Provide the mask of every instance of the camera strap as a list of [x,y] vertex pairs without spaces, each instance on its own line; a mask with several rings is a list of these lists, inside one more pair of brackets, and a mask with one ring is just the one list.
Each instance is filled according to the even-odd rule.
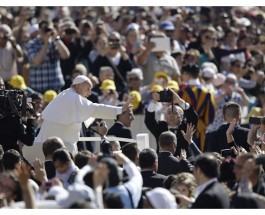
[[115,73],[119,78],[122,82],[122,84],[123,84],[126,89],[127,87],[127,83],[124,78],[121,74],[119,70],[115,64],[114,62],[113,64],[113,62],[108,56],[107,59],[111,65],[111,66],[114,70]]
[[7,96],[11,109],[11,113],[16,115],[17,116],[21,117],[20,116],[19,113],[11,97],[10,96],[10,91],[9,93],[8,91]]
[[22,106],[22,116],[26,116],[26,112],[27,98],[25,92],[23,91]]

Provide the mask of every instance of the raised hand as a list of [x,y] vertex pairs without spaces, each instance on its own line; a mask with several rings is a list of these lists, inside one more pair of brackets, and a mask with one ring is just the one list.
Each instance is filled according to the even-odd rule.
[[32,176],[37,180],[41,182],[46,181],[47,181],[47,177],[43,161],[37,158],[33,161],[33,164],[34,170],[31,171]]
[[226,132],[227,135],[232,135],[233,132],[236,125],[237,120],[234,118],[230,123],[230,124]]
[[132,106],[131,102],[133,101],[134,97],[130,95],[128,99],[124,104],[122,108],[122,112],[123,112],[131,110],[133,106]]
[[191,124],[193,123],[188,123],[190,124],[187,124],[186,130],[186,134],[182,129],[181,132],[185,140],[190,144],[192,143],[192,138],[196,130],[194,125]]

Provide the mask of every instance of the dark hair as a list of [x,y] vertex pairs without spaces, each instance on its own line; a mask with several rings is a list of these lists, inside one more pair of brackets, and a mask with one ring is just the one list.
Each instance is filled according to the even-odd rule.
[[154,162],[158,159],[158,158],[157,154],[154,149],[150,148],[146,148],[142,150],[139,154],[139,166],[142,168],[149,168],[153,167]]
[[218,162],[216,158],[213,154],[209,153],[205,153],[196,157],[194,165],[194,169],[199,168],[206,177],[211,178],[218,177],[219,173],[219,169]]
[[220,166],[220,173],[219,180],[222,182],[227,182],[232,180],[236,180],[235,175],[233,171],[235,163],[235,159],[233,158],[227,158],[223,160]]
[[172,184],[176,178],[176,175],[171,174],[170,176],[169,174],[163,182],[163,187],[166,189],[170,190],[170,189],[172,185]]
[[166,131],[162,133],[161,133],[159,137],[159,146],[162,148],[166,147],[170,145],[175,141],[177,143],[176,135],[172,132],[170,131]]
[[197,78],[199,74],[199,66],[195,64],[186,64],[188,65],[184,65],[181,69],[182,74],[183,72],[187,72],[189,74],[194,78]]
[[103,195],[103,199],[104,203],[106,206],[106,208],[113,209],[120,209],[124,208],[124,205],[121,199],[121,198],[118,193],[104,192]]
[[54,162],[58,160],[63,163],[64,163],[68,162],[72,160],[71,157],[71,156],[68,150],[63,148],[59,148],[61,149],[57,149],[53,154],[53,158],[52,156],[53,163]]
[[64,147],[62,140],[58,137],[49,137],[49,139],[48,137],[44,143],[43,142],[42,149],[43,153],[45,157],[48,156],[54,155],[53,154],[56,150]]
[[100,159],[99,162],[104,163],[106,164],[109,170],[108,180],[109,182],[109,187],[113,187],[119,185],[120,181],[121,183],[122,176],[122,172],[119,168],[118,164],[117,164],[116,160],[110,157],[104,157]]
[[4,170],[14,170],[16,166],[16,164],[18,164],[21,160],[22,162],[22,158],[19,152],[13,149],[11,149],[7,151],[3,154],[2,161],[2,163]]
[[122,148],[122,153],[128,157],[131,161],[135,162],[135,159],[140,150],[139,149],[137,143],[126,143]]
[[241,107],[238,103],[230,101],[231,102],[227,102],[223,107],[223,115],[226,120],[228,116],[229,119],[230,118],[234,118],[238,117],[241,111]]
[[75,155],[74,160],[75,163],[77,167],[81,169],[83,167],[88,164],[89,159],[92,157],[93,153],[87,150],[85,150],[80,152],[79,152]]

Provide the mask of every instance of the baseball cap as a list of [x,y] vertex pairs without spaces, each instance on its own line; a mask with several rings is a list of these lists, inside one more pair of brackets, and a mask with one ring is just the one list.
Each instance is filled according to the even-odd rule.
[[52,101],[57,95],[56,91],[52,90],[49,90],[45,91],[43,98],[44,102],[48,102],[48,103]]
[[168,76],[166,72],[157,72],[154,74],[154,78],[161,78],[161,77],[166,79],[167,80],[168,80]]
[[14,75],[11,77],[11,81],[10,79],[9,84],[14,88],[21,89],[23,90],[27,88],[26,84],[25,83],[23,76],[19,75]]
[[135,75],[141,80],[143,80],[143,73],[141,69],[139,68],[133,68],[132,70],[127,73],[127,77],[132,76],[130,75]]
[[103,81],[100,87],[100,90],[116,90],[116,87],[114,81],[109,79],[107,79]]
[[170,80],[168,83],[168,88],[170,88],[177,91],[179,90],[179,86],[178,82],[174,81],[175,80]]
[[164,21],[159,24],[160,29],[165,30],[175,30],[175,28],[172,22],[170,21]]
[[175,197],[167,189],[159,187],[158,187],[146,192],[146,195],[148,199],[154,208],[159,209],[175,209],[177,208],[177,204],[175,200]]
[[87,82],[91,83],[91,80],[86,76],[84,75],[80,75],[76,77],[73,82],[72,85],[81,84],[79,83]]
[[201,76],[207,78],[215,78],[216,76],[215,70],[213,68],[209,67],[204,67],[206,68],[203,68],[201,72]]
[[219,74],[216,74],[216,78],[214,79],[213,80],[213,84],[216,88],[217,87],[224,84],[224,83],[226,79],[225,75],[221,73],[217,73]]
[[141,100],[142,100],[141,95],[138,91],[131,91],[129,94],[133,96],[134,98],[131,103],[133,106],[133,110],[135,110],[139,107]]
[[150,91],[152,92],[159,91],[163,90],[163,87],[161,85],[155,84],[153,86],[152,84]]
[[32,34],[38,31],[39,29],[39,25],[40,24],[36,23],[32,25],[31,25],[29,29],[29,33]]

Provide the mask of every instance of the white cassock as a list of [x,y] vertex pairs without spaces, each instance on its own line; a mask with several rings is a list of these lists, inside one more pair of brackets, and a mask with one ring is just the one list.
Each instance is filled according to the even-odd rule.
[[107,119],[115,119],[117,115],[122,112],[122,107],[118,107],[100,104],[93,103],[87,99],[76,93],[72,87],[60,93],[56,98],[49,103],[42,113],[42,117],[44,120],[39,133],[35,141],[43,143],[48,137],[53,136],[57,136],[61,138],[64,142],[67,148],[75,154],[77,151],[76,143],[79,139],[81,127],[82,122],[86,121],[90,117],[96,118]]

